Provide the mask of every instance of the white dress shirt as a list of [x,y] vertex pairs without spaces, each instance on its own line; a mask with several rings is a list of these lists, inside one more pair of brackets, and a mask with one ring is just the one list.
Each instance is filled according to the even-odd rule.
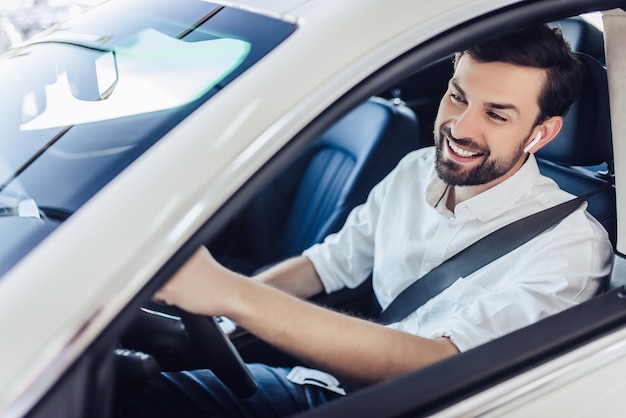
[[[513,221],[570,199],[571,195],[559,189],[555,182],[540,174],[535,158],[531,155],[521,169],[511,177],[494,187],[460,204],[451,212],[445,206],[447,187],[436,175],[434,167],[434,148],[429,147],[408,154],[390,174],[372,190],[366,203],[352,210],[342,230],[304,252],[314,265],[328,294],[345,287],[353,288],[364,282],[372,271],[374,292],[383,309],[410,284],[450,257],[484,236]],[[464,351],[581,302],[594,295],[610,272],[612,261],[612,248],[605,230],[583,207],[554,227],[524,245],[468,276],[460,278],[451,286],[401,321],[388,326],[428,338],[448,336],[460,351]]]

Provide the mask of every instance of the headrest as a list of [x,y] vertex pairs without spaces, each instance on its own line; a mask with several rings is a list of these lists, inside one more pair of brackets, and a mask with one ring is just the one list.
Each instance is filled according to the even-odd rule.
[[537,152],[536,157],[558,163],[573,166],[589,166],[601,164],[612,160],[613,156],[608,87],[607,77],[605,68],[595,59],[585,54],[576,53],[577,57],[582,61],[586,68],[586,73],[580,97],[573,103],[565,117],[563,127],[557,137]]

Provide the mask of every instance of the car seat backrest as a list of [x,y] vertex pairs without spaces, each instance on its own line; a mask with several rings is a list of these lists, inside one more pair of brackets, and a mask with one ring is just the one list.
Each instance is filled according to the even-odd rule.
[[419,128],[415,114],[401,102],[379,98],[371,98],[351,111],[315,140],[301,157],[255,199],[248,214],[248,231],[254,264],[260,267],[298,254],[311,245],[318,242],[341,227],[351,209],[364,201],[372,187],[391,171],[403,156],[417,147]]
[[605,68],[595,59],[585,54],[577,53],[578,58],[582,61],[586,69],[586,74],[579,99],[574,102],[564,119],[564,124],[558,137],[539,151],[536,155],[545,159],[565,165],[578,166],[593,166],[611,161],[613,157],[607,77]]
[[[573,194],[579,195],[591,190],[612,179],[613,155],[607,77],[605,68],[595,59],[585,54],[577,53],[578,57],[584,64],[587,70],[580,97],[574,103],[565,117],[563,128],[557,137],[536,154],[541,172],[552,178],[565,190]],[[588,211],[603,224],[614,245],[616,236],[616,220],[615,193],[613,188],[609,188],[589,200]]]
[[594,58],[603,65],[605,64],[604,39],[602,31],[587,21],[580,17],[576,16],[560,20],[552,23],[551,25],[559,27],[561,30],[565,39],[569,42],[571,48],[575,51],[584,53]]

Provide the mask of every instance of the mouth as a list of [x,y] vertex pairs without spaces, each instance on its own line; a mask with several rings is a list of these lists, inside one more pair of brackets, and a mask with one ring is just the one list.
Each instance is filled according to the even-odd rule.
[[481,157],[485,154],[479,151],[475,151],[466,148],[456,143],[448,136],[445,137],[451,156],[452,156],[462,161],[470,161]]

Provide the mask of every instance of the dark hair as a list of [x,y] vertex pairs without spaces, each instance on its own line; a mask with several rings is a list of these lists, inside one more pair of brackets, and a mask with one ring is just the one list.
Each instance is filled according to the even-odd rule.
[[481,43],[456,54],[455,60],[459,59],[463,54],[468,54],[474,59],[481,62],[503,62],[515,65],[545,69],[547,76],[545,85],[539,99],[540,114],[537,121],[537,125],[552,116],[563,116],[580,93],[585,71],[585,67],[572,51],[558,28],[552,28],[545,24],[536,26]]

